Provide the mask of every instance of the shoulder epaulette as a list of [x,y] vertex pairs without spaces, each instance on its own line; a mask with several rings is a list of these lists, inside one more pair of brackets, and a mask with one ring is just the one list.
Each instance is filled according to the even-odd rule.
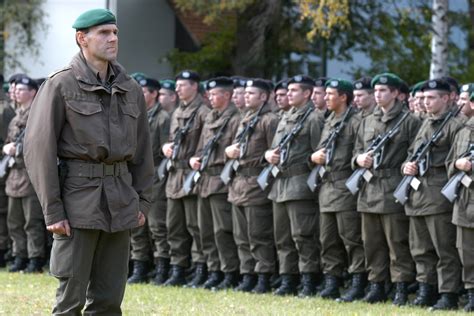
[[70,65],[69,67],[68,65],[67,67],[65,67],[56,71],[55,71],[48,75],[48,78],[52,78],[53,77],[59,73],[60,73],[67,70],[71,69]]

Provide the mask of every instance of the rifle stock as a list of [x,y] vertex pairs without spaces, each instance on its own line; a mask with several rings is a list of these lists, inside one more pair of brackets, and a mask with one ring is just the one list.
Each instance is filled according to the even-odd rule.
[[234,174],[235,169],[234,171],[233,165],[236,160],[237,159],[232,159],[227,161],[220,175],[221,180],[226,186],[230,182]]
[[321,165],[317,165],[317,166],[313,168],[307,180],[307,184],[309,188],[314,193],[319,184],[319,173],[321,169],[322,166]]
[[462,179],[467,174],[463,171],[461,171],[454,175],[454,176],[450,178],[446,185],[442,188],[441,192],[443,196],[445,196],[452,204],[458,197],[459,191]]
[[257,179],[257,182],[262,190],[264,190],[268,187],[271,175],[271,171],[274,165],[270,164],[266,166],[259,175]]
[[410,184],[414,177],[415,176],[405,175],[395,190],[393,195],[397,202],[401,204],[401,205],[405,205],[408,198],[409,193],[410,189]]
[[168,174],[168,170],[167,165],[168,164],[170,160],[167,158],[163,159],[162,160],[157,169],[157,174],[160,181],[161,181],[166,178]]
[[352,174],[345,183],[346,186],[350,192],[354,195],[356,195],[360,189],[360,185],[362,178],[363,175],[367,169],[363,168],[357,168]]
[[195,178],[200,176],[200,174],[198,170],[193,170],[192,172],[187,175],[185,179],[183,184],[183,188],[184,192],[188,195],[192,190],[194,187],[196,183],[196,179]]
[[0,162],[0,178],[4,179],[6,175],[7,175],[9,167],[9,162],[12,157],[8,155],[5,155]]

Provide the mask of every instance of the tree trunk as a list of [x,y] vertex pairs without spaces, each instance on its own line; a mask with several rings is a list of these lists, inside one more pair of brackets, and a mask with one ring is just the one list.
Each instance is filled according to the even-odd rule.
[[447,62],[448,52],[448,0],[433,0],[433,7],[432,23],[433,35],[431,43],[431,49],[432,55],[430,69],[430,79],[439,78],[448,74],[448,66]]

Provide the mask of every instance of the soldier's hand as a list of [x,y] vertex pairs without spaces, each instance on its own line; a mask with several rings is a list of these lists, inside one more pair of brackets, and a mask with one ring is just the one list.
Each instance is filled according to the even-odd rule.
[[191,159],[190,157],[189,164],[193,170],[199,170],[199,169],[201,166],[201,161],[200,163],[201,158],[199,157],[192,157]]
[[171,158],[173,151],[174,143],[167,143],[163,145],[162,150],[163,154],[168,158]]
[[311,161],[316,164],[321,165],[325,164],[326,160],[326,150],[323,148],[315,152],[311,155]]
[[373,164],[373,161],[372,152],[367,152],[369,153],[364,153],[357,156],[356,161],[359,166],[367,169],[371,168]]
[[280,152],[278,148],[274,149],[268,150],[265,152],[265,160],[271,164],[276,165],[279,163],[280,157]]
[[71,234],[71,228],[70,228],[68,220],[63,220],[61,221],[51,225],[49,225],[46,227],[48,231],[52,232],[53,233],[61,235],[65,235],[70,236]]
[[415,176],[417,173],[418,175],[418,167],[417,163],[411,162],[407,162],[404,167],[403,169],[403,173],[406,175],[411,176]]
[[139,226],[143,226],[145,224],[146,220],[146,218],[144,214],[140,211],[139,210],[138,217],[138,222]]
[[457,160],[456,159],[455,165],[456,169],[467,172],[471,171],[472,165],[472,164],[469,158],[461,158]]
[[3,146],[3,153],[4,153],[11,156],[15,155],[16,151],[15,143],[13,142],[12,142]]
[[237,159],[240,155],[240,147],[238,143],[231,145],[227,147],[226,146],[225,152],[226,156],[231,159]]

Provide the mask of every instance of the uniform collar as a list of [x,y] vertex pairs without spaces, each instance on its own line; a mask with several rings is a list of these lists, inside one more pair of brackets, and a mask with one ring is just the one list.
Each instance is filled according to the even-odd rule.
[[384,113],[380,107],[378,105],[374,110],[374,116],[378,118],[384,123],[388,122],[397,117],[399,114],[403,109],[403,104],[397,100],[393,106],[388,112]]

